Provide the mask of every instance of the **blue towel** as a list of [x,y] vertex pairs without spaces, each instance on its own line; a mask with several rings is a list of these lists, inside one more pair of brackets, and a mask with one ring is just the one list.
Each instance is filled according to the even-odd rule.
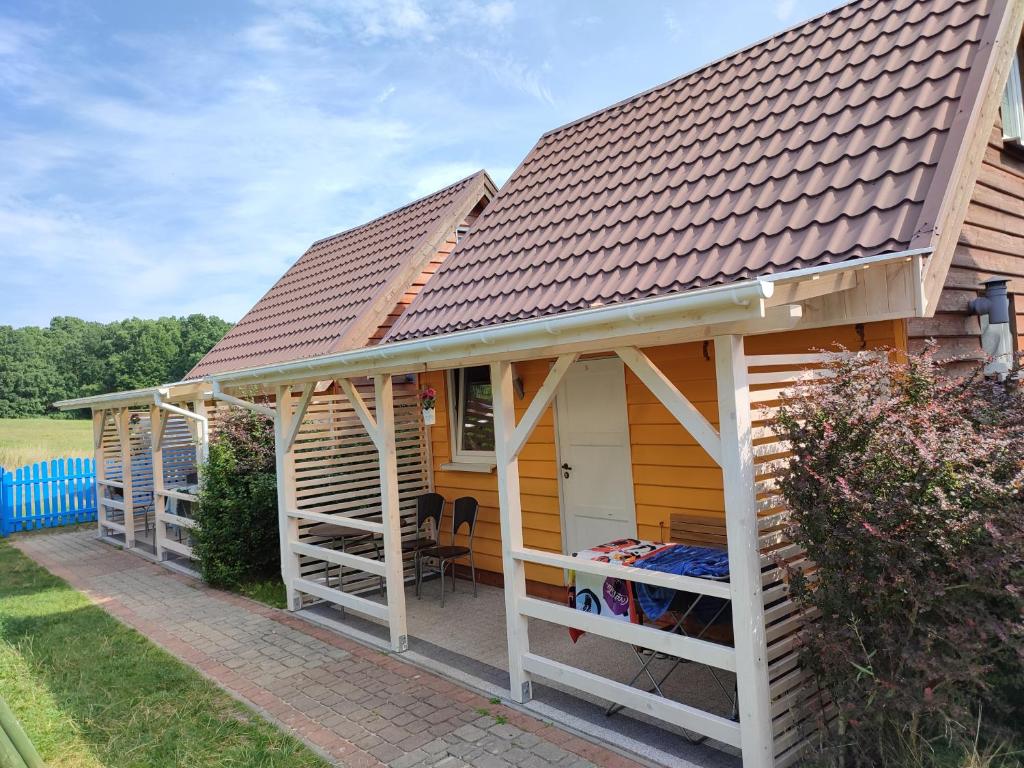
[[[633,567],[680,575],[707,578],[727,578],[729,574],[728,556],[726,551],[712,548],[683,545],[679,544],[659,550],[632,563]],[[636,596],[645,615],[652,620],[657,620],[667,611],[676,595],[676,590],[636,582]],[[697,607],[708,610],[694,612],[699,615],[708,613],[708,621],[717,613],[723,601],[704,597]]]

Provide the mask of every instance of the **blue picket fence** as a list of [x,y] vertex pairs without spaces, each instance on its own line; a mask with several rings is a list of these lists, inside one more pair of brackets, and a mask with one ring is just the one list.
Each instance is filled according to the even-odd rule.
[[94,459],[68,458],[38,463],[11,470],[0,468],[0,536],[6,536],[15,532],[97,521],[97,509]]

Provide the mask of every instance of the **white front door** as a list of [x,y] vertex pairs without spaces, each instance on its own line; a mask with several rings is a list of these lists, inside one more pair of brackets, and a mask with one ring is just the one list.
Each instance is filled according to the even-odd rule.
[[563,550],[570,553],[622,538],[633,537],[637,535],[623,361],[616,357],[575,362],[563,380],[556,401],[556,412],[563,529]]

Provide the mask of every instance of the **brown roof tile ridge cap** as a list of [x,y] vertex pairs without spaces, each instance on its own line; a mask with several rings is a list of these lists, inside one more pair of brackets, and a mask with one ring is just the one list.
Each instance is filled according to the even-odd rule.
[[493,189],[494,184],[485,170],[481,169],[466,177],[366,222],[318,240],[309,245],[300,257],[288,267],[285,271],[225,335],[222,339],[215,344],[190,370],[186,376],[194,375],[199,378],[205,375],[201,370],[207,367],[204,363],[207,356],[213,353],[224,340],[228,339],[231,335],[254,309],[268,299],[271,295],[305,256],[317,245],[360,229],[421,203],[433,197],[438,196],[478,177],[482,176]]
[[315,241],[307,248],[307,252],[313,248],[335,238],[339,238],[361,229],[370,227],[386,219],[425,202],[432,198],[440,196],[463,184],[468,183],[476,177],[482,175],[490,179],[485,170],[481,169],[465,177],[431,193],[427,194],[385,213],[377,216],[367,221],[336,233],[326,236]]
[[[989,15],[979,40],[979,52],[971,66],[960,97],[960,107],[950,126],[947,140],[937,163],[933,182],[924,199],[920,216],[913,230],[912,247],[928,247],[940,236],[943,222],[939,221],[953,191],[950,181],[954,178],[954,170],[967,160],[970,128],[978,129],[978,108],[984,101],[986,90],[980,87],[989,76],[996,61],[996,52],[999,44],[1008,44],[999,35],[1000,30],[1011,21],[1011,10],[1015,5],[1019,8],[1021,0],[992,0]],[[1020,28],[1018,24],[1014,46],[1020,35]],[[985,127],[986,136],[990,129]]]
[[638,100],[700,73],[760,46],[765,45],[773,40],[820,21],[825,17],[856,5],[868,6],[882,2],[892,2],[896,0],[850,0],[831,9],[766,36],[711,61],[700,65],[680,75],[671,78],[659,84],[624,98],[612,104],[565,123],[542,134],[540,140]]
[[484,197],[489,204],[498,190],[486,170],[481,170],[439,191],[434,195],[461,184],[465,184],[465,188],[447,206],[446,214],[432,232],[425,233],[414,246],[411,256],[373,294],[362,311],[330,348],[327,354],[364,346],[412,283],[424,270],[449,235]]
[[[521,170],[540,143],[540,138],[519,163],[503,184],[501,188],[497,188],[490,176],[484,171],[486,179],[493,191],[489,202],[467,234],[463,242],[468,244],[456,248],[439,266],[432,279],[436,279],[438,275],[446,271],[453,262],[451,256],[460,251],[472,247],[472,234],[486,224],[492,201],[500,198],[500,193]],[[402,333],[401,329],[407,317],[411,316],[411,311],[417,306],[426,290],[421,290],[414,298],[403,314],[396,318],[392,326],[378,343],[385,344],[395,340],[396,333]]]

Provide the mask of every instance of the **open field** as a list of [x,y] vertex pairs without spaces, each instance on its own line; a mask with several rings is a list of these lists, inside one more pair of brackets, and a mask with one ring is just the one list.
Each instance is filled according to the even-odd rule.
[[35,462],[56,458],[92,456],[91,422],[87,420],[64,420],[44,418],[29,418],[25,419],[0,419],[0,467],[11,469]]
[[0,541],[0,691],[51,768],[113,768],[123,766],[216,766],[243,768],[326,768],[326,764],[298,741],[279,730],[194,671],[94,605],[66,583],[35,564],[11,546]]

